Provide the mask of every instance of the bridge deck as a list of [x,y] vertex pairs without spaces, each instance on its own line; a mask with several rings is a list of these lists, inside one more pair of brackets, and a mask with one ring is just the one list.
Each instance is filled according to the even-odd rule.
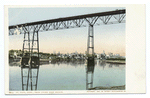
[[95,13],[82,15],[67,17],[54,19],[39,21],[35,22],[23,23],[25,24],[20,24],[9,26],[9,30],[10,29],[16,28],[17,25],[19,27],[24,26],[28,26],[41,24],[50,23],[59,22],[73,20],[87,18],[99,16],[115,15],[118,14],[124,14],[125,13],[125,9],[121,10],[118,10],[105,12]]

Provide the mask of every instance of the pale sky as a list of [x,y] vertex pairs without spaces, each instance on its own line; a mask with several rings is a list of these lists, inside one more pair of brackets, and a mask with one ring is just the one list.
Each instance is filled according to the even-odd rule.
[[[79,53],[84,53],[87,49],[87,47],[88,27],[84,27],[80,28],[75,28],[69,29],[57,30],[45,32],[40,32],[39,35],[40,44],[39,42],[40,48],[40,52],[44,52],[51,53],[54,51],[62,53],[71,53],[76,51]],[[14,25],[29,22],[39,21],[43,20],[52,19],[63,17],[74,16],[78,15],[94,13],[108,11],[112,11],[118,9],[125,9],[123,8],[103,8],[99,7],[93,8],[83,8],[79,7],[77,8],[9,8],[9,25]],[[103,53],[103,49],[107,55],[109,51],[115,54],[119,54],[123,56],[125,56],[125,23],[120,23],[122,24],[102,25],[98,26],[94,26],[94,41],[95,53]],[[9,36],[9,49],[22,49],[23,43],[23,35],[24,34],[20,35]]]

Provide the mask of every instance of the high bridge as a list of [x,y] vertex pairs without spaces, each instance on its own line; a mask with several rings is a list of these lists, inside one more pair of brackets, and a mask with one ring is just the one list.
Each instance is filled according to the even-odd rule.
[[[105,12],[95,13],[83,15],[74,16],[61,18],[47,20],[32,22],[21,24],[20,24],[9,26],[9,35],[24,34],[23,48],[23,52],[25,50],[29,51],[31,57],[34,54],[33,51],[37,51],[38,54],[39,52],[39,37],[38,33],[41,32],[56,30],[65,29],[75,28],[84,27],[88,27],[88,33],[87,50],[87,54],[94,54],[94,26],[99,25],[105,25],[119,23],[125,23],[125,19],[126,13],[125,9],[120,9],[122,10],[109,11]],[[27,45],[29,46],[25,47],[25,43],[29,44]]]

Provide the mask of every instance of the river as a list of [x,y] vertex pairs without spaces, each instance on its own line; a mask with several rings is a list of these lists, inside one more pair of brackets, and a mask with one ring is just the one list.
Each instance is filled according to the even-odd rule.
[[[102,86],[105,87],[114,86],[118,86],[125,85],[125,64],[114,64],[106,63],[98,60],[95,62],[95,66],[90,66],[89,70],[88,67],[86,63],[77,61],[75,62],[66,62],[56,63],[52,63],[41,65],[40,64],[39,69],[32,69],[32,87],[30,77],[27,78],[28,74],[28,68],[24,69],[22,69],[23,71],[23,75],[26,77],[22,77],[21,71],[21,67],[17,66],[9,66],[9,89],[10,91],[14,91],[31,90],[31,86],[33,91],[34,90],[79,90],[86,90],[87,88],[94,87]],[[28,88],[27,85],[27,79],[29,79]],[[92,81],[92,86],[88,86],[90,85],[87,83],[91,83]],[[91,79],[92,74],[93,76],[93,80]],[[88,80],[87,78],[88,76]]]

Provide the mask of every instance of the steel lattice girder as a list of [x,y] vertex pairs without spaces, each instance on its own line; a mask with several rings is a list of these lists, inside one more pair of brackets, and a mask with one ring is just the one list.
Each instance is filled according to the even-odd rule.
[[125,13],[125,9],[122,10],[119,10],[106,12],[96,13],[83,15],[68,17],[55,19],[40,21],[36,22],[32,22],[28,23],[15,25],[11,26],[9,26],[9,35],[24,34],[26,32],[30,32],[30,33],[38,31],[40,32],[54,30],[64,29],[80,27],[85,27],[89,25],[94,25],[109,24],[120,23],[125,22],[125,18],[126,14]]

